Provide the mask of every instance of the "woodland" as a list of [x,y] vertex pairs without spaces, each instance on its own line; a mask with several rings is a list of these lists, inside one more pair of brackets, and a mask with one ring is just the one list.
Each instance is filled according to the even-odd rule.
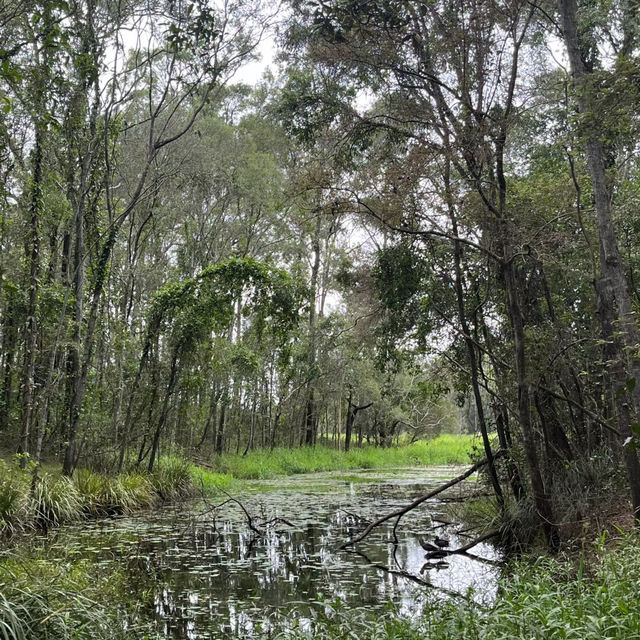
[[[113,475],[133,469],[151,474],[164,454],[212,465],[226,455],[325,446],[346,452],[363,446],[389,448],[451,432],[480,434],[475,456],[506,531],[524,545],[538,538],[554,553],[591,514],[614,508],[632,523],[640,516],[640,323],[640,252],[640,4],[635,0],[290,0],[278,5],[241,0],[0,0],[0,443],[2,455],[37,478],[44,465],[59,465],[69,479],[82,468]],[[272,58],[254,82],[244,72],[266,54]]]

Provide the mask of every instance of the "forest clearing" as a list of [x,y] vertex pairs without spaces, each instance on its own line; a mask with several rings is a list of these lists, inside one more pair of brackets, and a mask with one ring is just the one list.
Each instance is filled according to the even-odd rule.
[[10,639],[429,638],[625,638],[639,638],[640,500],[640,285],[640,3],[630,0],[285,0],[0,0],[0,638]]

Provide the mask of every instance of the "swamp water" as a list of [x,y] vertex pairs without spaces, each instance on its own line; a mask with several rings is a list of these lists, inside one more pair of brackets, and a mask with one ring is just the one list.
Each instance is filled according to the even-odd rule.
[[[394,553],[392,522],[377,529],[356,548],[365,555],[335,550],[340,544],[363,528],[362,519],[374,519],[402,506],[457,474],[457,468],[439,468],[323,473],[250,483],[250,490],[236,497],[265,535],[257,538],[249,527],[245,511],[234,502],[212,512],[210,503],[197,501],[130,516],[123,516],[66,526],[52,533],[45,543],[52,554],[85,556],[107,566],[125,563],[132,576],[131,589],[154,589],[155,610],[147,613],[155,619],[157,630],[169,639],[194,639],[246,638],[274,634],[296,625],[312,630],[312,618],[329,603],[339,602],[348,609],[365,608],[373,612],[386,610],[391,602],[400,616],[419,616],[428,597],[449,597],[452,592],[466,593],[473,586],[474,598],[488,603],[495,595],[499,553],[489,544],[480,544],[472,550],[478,558],[456,555],[444,559],[448,566],[423,570],[425,555],[417,537],[433,540],[436,534],[448,539],[453,548],[469,542],[444,526],[428,533],[442,515],[443,503],[434,498],[403,517],[397,532],[398,543]],[[461,488],[444,493],[447,498],[464,495]],[[402,575],[403,571],[418,577],[427,586]],[[285,519],[264,527],[260,523],[276,518]]]

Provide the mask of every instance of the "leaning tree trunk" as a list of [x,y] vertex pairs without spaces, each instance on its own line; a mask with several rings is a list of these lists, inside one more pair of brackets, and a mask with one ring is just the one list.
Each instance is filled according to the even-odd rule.
[[169,403],[174,391],[178,375],[178,355],[176,351],[172,358],[169,378],[163,402],[162,410],[155,430],[147,472],[152,473],[159,447],[160,438],[169,413]]
[[[455,287],[458,313],[458,317],[462,331],[470,370],[472,387],[483,445],[490,479],[495,496],[500,509],[504,510],[504,495],[499,481],[493,453],[488,434],[487,422],[485,417],[484,404],[480,387],[478,365],[478,356],[476,346],[472,336],[465,308],[464,285],[464,277],[462,269],[462,244],[457,238],[454,242],[454,261]],[[452,198],[450,192],[450,168],[448,162],[445,169],[445,185],[449,202],[448,208],[454,237],[458,238],[459,232],[456,213],[452,204]]]

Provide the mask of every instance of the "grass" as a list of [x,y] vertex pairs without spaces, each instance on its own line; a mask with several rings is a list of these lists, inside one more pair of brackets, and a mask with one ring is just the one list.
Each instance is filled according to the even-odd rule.
[[[375,618],[367,612],[348,610],[340,603],[334,603],[316,619],[312,636],[318,640],[344,640],[364,637],[370,640],[512,640],[637,640],[640,636],[640,539],[632,535],[618,549],[599,550],[588,568],[573,558],[559,560],[547,558],[527,558],[511,564],[507,576],[502,580],[496,601],[490,608],[475,604],[467,598],[447,601],[433,600],[426,608],[422,617],[416,620],[403,619],[394,612]],[[301,631],[285,636],[290,639],[310,637],[307,631]]]
[[[372,640],[612,640],[638,640],[640,632],[640,537],[631,534],[618,545],[601,545],[588,555],[588,565],[575,558],[525,558],[511,563],[501,582],[497,598],[491,606],[476,605],[467,597],[447,601],[431,598],[422,615],[410,620],[399,616],[391,607],[387,614],[375,616],[365,608],[348,607],[339,601],[321,604],[311,634],[309,628],[269,633],[267,637],[294,640],[352,640],[357,637]],[[19,557],[11,555],[0,561],[0,637],[15,640],[100,640],[149,639],[155,637],[150,614],[155,584],[151,578],[134,590],[135,581],[124,566],[105,568],[86,560],[70,559],[53,561],[46,558],[45,551],[32,549]]]
[[353,449],[347,453],[323,446],[297,448],[293,449],[279,448],[272,450],[255,450],[245,456],[230,454],[214,457],[213,466],[217,472],[239,479],[267,479],[282,475],[290,475],[326,471],[369,469],[415,466],[430,466],[456,464],[467,464],[476,439],[472,436],[442,435],[430,441],[421,441],[405,446],[394,448],[363,447]]
[[5,557],[0,564],[0,637],[4,640],[124,640],[128,638],[153,637],[147,634],[147,625],[139,625],[135,623],[142,608],[149,605],[149,594],[130,594],[127,576],[122,569],[105,569],[84,560],[63,561],[50,561],[40,553],[29,551],[19,557],[13,556]]
[[162,501],[185,497],[195,493],[194,477],[191,464],[179,458],[165,457],[160,460],[153,474],[133,472],[112,476],[85,469],[78,470],[71,479],[62,476],[59,469],[53,468],[39,472],[35,480],[31,469],[22,470],[15,464],[0,461],[0,534],[9,535],[17,531],[36,528],[44,529],[83,518],[120,513],[129,513],[156,505]]

